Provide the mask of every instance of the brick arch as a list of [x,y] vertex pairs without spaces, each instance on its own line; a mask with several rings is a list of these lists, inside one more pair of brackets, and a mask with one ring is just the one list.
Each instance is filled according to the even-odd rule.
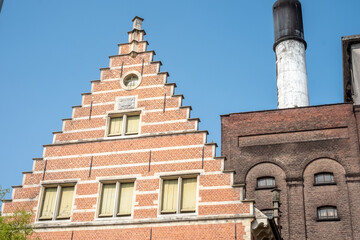
[[246,183],[246,180],[249,174],[253,169],[259,167],[257,166],[265,164],[274,165],[276,167],[278,167],[286,176],[286,169],[283,165],[276,162],[268,161],[259,161],[254,164],[250,165],[247,169],[245,167],[242,172],[245,174],[241,174],[243,179],[242,178],[243,183]]
[[335,165],[336,163],[346,172],[343,174],[347,174],[348,172],[341,162],[342,162],[341,160],[329,157],[317,157],[319,158],[311,159],[304,161],[303,165],[302,176],[304,177],[305,172],[308,168],[309,167],[313,164],[320,160],[324,160],[326,159],[333,162]]
[[[346,180],[346,171],[344,166],[337,160],[329,158],[317,158],[310,162],[303,171],[304,187],[304,194],[305,214],[307,230],[311,239],[330,239],[340,233],[342,236],[346,236],[348,229],[345,229],[341,226],[351,226],[348,192],[348,188]],[[342,222],[341,225],[332,224],[330,228],[322,222],[317,221],[317,209],[322,206],[334,206],[337,208],[338,214]],[[318,185],[314,184],[314,175],[323,172],[329,172],[334,174],[335,185]]]
[[[286,173],[282,167],[277,164],[270,162],[261,162],[263,163],[254,164],[247,172],[245,176],[246,196],[247,199],[256,199],[255,206],[260,210],[269,209],[273,209],[272,198],[272,194],[271,189],[257,189],[256,186],[257,179],[260,177],[274,177],[275,181],[276,187],[281,190],[280,195],[281,200],[282,204],[281,206],[282,218],[286,219],[288,215],[287,210],[288,209],[287,204]],[[281,226],[285,229],[288,227],[287,222],[284,221]],[[287,235],[286,230],[283,234],[284,239],[287,239]]]

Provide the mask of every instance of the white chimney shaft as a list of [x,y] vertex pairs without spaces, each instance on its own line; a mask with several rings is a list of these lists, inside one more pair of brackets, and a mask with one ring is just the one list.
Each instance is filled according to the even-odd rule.
[[306,43],[304,39],[301,6],[300,2],[297,0],[277,0],[273,7],[275,38],[274,50],[276,55],[277,85],[278,95],[278,109],[309,106],[309,99],[307,82],[306,59],[305,55],[306,47]]
[[276,57],[277,78],[278,100],[278,109],[287,108],[291,108],[298,107],[309,106],[309,101],[307,81],[306,61],[305,54],[305,46],[303,43],[296,40],[284,40],[277,45],[275,49]]

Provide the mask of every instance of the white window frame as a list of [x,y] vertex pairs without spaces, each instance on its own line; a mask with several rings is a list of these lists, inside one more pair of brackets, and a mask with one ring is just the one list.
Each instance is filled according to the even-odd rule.
[[[135,193],[136,189],[136,179],[119,179],[117,180],[101,180],[100,183],[99,191],[96,214],[96,218],[100,220],[121,218],[132,217],[134,212]],[[123,183],[132,183],[134,184],[132,200],[131,212],[130,214],[122,215],[118,215],[119,200],[120,194],[120,185]],[[105,184],[116,184],[115,193],[113,215],[111,216],[100,216],[101,207],[102,201],[103,189],[103,185],[107,185]]]
[[[107,137],[132,136],[140,135],[141,127],[141,111],[137,110],[135,111],[130,111],[124,112],[118,113],[120,112],[113,113],[109,113],[107,119],[106,135]],[[130,116],[139,116],[139,121],[138,132],[136,133],[130,134],[126,134],[127,121],[127,117]],[[122,130],[121,134],[110,134],[111,120],[113,118],[119,118],[122,117],[123,119],[122,126]]]
[[[179,175],[161,176],[160,187],[160,191],[158,200],[159,204],[158,209],[158,215],[161,216],[168,216],[181,214],[182,215],[191,214],[189,215],[197,214],[198,210],[199,189],[199,174],[190,174],[188,175]],[[174,179],[178,180],[178,184],[177,203],[177,208],[175,213],[163,213],[162,210],[162,203],[163,195],[164,191],[163,190],[164,180],[176,180]],[[186,179],[187,178],[195,178],[196,180],[196,193],[195,200],[196,204],[195,209],[194,211],[188,211],[182,212],[181,209],[182,189],[182,179]]]
[[[41,197],[39,203],[37,217],[36,216],[37,221],[41,222],[50,221],[67,221],[71,220],[73,211],[76,189],[76,183],[65,183],[63,184],[45,184],[41,186]],[[70,217],[68,218],[59,218],[57,217],[60,205],[60,196],[62,191],[62,187],[73,187],[74,189],[72,203],[72,207],[70,213]],[[57,188],[56,197],[53,215],[51,219],[40,219],[45,198],[45,189],[47,188]]]

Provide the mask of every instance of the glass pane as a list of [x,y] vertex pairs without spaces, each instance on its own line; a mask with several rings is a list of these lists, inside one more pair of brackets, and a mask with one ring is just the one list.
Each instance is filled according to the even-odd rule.
[[275,180],[271,178],[270,178],[268,179],[267,180],[267,186],[274,186],[275,184],[274,185],[275,181]]
[[60,202],[59,209],[58,213],[57,218],[70,218],[72,206],[73,196],[74,191],[74,187],[70,186],[72,187],[62,187]]
[[261,179],[259,180],[258,181],[258,186],[261,187],[265,186],[266,184],[265,179]]
[[113,216],[114,206],[115,198],[115,194],[116,184],[105,184],[103,185],[102,194],[101,205],[100,212],[99,216]]
[[330,179],[330,175],[329,174],[325,174],[325,182],[330,182],[331,180]]
[[110,121],[109,135],[121,135],[122,133],[123,118],[122,117],[119,117],[115,118],[111,118]]
[[322,179],[322,175],[316,175],[315,180],[316,178],[316,183],[322,183],[323,182]]
[[138,133],[139,125],[139,117],[141,116],[137,115],[135,116],[127,116],[126,135],[127,134],[136,134]]
[[187,179],[182,179],[182,192],[181,207],[181,211],[195,211],[196,205],[196,195],[197,179],[195,178],[185,178]]
[[45,188],[45,190],[42,208],[40,216],[40,219],[52,219],[54,211],[56,198],[57,192],[57,187],[52,187],[54,188]]
[[124,80],[124,85],[128,87],[131,87],[136,85],[138,81],[138,77],[135,75],[131,75]]
[[163,188],[162,203],[162,207],[161,212],[164,213],[176,213],[177,205],[177,200],[178,184],[178,180],[176,179],[172,180],[164,180],[163,183]]
[[320,209],[319,212],[319,217],[326,217],[327,216],[326,209]]
[[118,215],[131,215],[132,204],[133,194],[134,183],[121,183],[120,186],[120,191],[119,204]]
[[328,211],[328,216],[330,217],[334,217],[335,216],[334,209],[329,208]]

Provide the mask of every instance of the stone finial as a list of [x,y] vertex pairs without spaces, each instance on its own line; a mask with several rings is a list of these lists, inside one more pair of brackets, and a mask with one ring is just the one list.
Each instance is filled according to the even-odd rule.
[[142,28],[142,23],[144,19],[137,16],[132,20],[133,22],[133,29],[141,30]]

